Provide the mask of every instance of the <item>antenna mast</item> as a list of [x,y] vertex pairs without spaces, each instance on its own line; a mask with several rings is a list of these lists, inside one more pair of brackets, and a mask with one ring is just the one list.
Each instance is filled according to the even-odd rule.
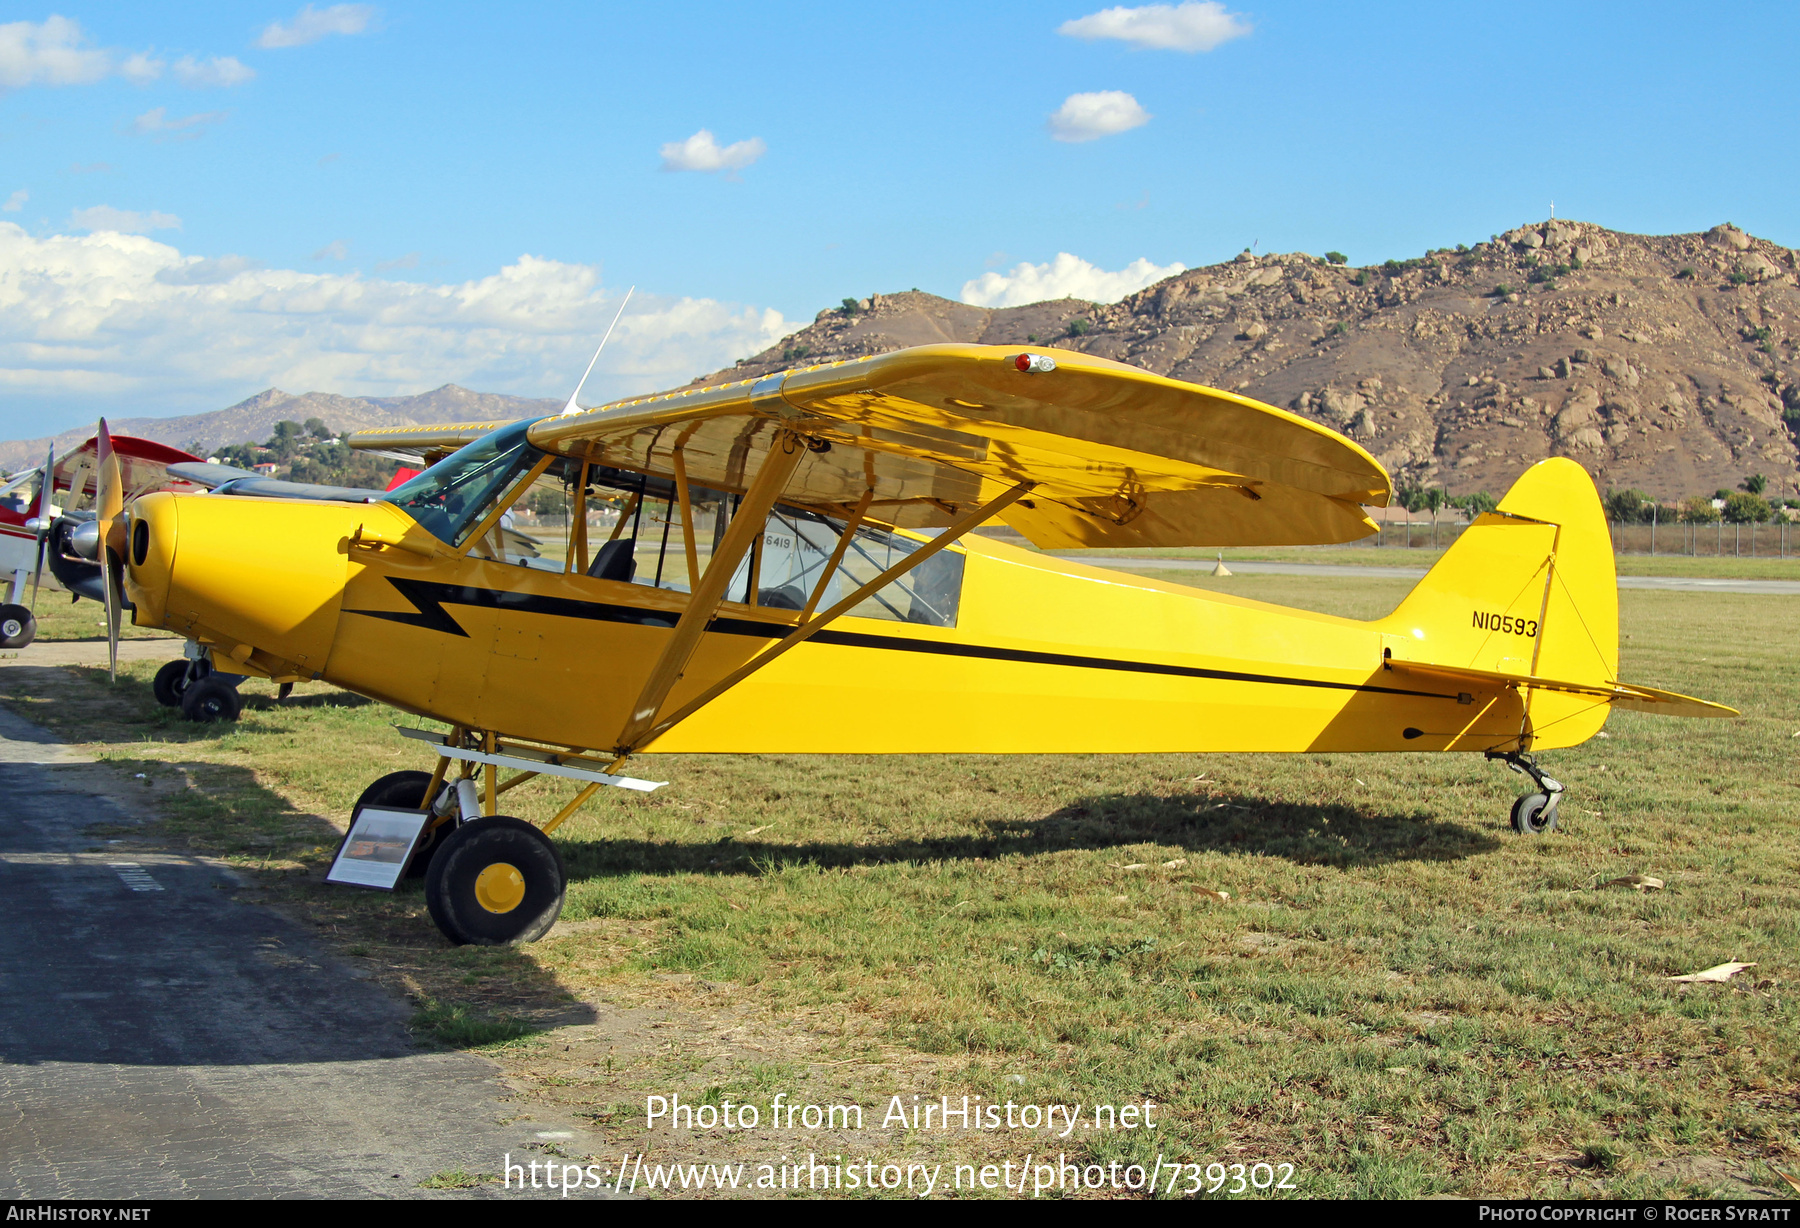
[[577,398],[600,355],[635,291],[634,285],[628,291],[612,322],[603,337],[584,373],[561,412],[563,416],[583,412],[577,404]]

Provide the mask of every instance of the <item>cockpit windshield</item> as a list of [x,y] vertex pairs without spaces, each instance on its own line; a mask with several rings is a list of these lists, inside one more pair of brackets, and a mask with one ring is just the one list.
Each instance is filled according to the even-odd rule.
[[384,499],[406,510],[423,528],[442,541],[459,547],[500,497],[545,454],[527,441],[526,433],[535,420],[512,424],[470,443],[386,495]]

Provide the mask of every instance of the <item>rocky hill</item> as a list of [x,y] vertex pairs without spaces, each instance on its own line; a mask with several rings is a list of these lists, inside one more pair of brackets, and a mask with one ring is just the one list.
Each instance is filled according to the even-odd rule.
[[1526,466],[1549,455],[1571,455],[1593,472],[1602,487],[1636,487],[1664,499],[1734,487],[1754,472],[1768,477],[1770,495],[1798,496],[1794,431],[1800,430],[1799,296],[1795,252],[1723,224],[1703,234],[1641,237],[1561,219],[1519,228],[1486,242],[1361,269],[1302,254],[1252,256],[1185,272],[1109,306],[1069,300],[991,311],[915,292],[872,296],[854,310],[832,309],[767,351],[695,382],[711,383],[813,362],[939,341],[1048,345],[1078,349],[1286,407],[1349,434],[1377,455],[1399,481],[1443,486],[1451,493],[1502,492]]
[[[429,392],[407,397],[363,398],[316,392],[295,396],[273,388],[223,410],[172,418],[108,418],[108,425],[115,433],[142,437],[184,448],[197,441],[204,452],[229,444],[263,441],[273,435],[275,422],[286,420],[301,422],[317,417],[339,432],[379,427],[516,418],[558,411],[562,402],[472,392],[452,384]],[[50,438],[0,443],[0,468],[15,470],[41,463],[47,445],[54,443],[59,452],[83,442],[94,433],[91,426]]]
[[[942,340],[1075,348],[1284,406],[1349,434],[1381,459],[1398,481],[1499,494],[1531,463],[1552,454],[1575,457],[1606,487],[1635,487],[1666,500],[1735,487],[1751,474],[1765,474],[1770,495],[1800,497],[1795,438],[1800,426],[1800,291],[1795,252],[1722,224],[1701,235],[1633,236],[1578,221],[1557,220],[1518,228],[1486,242],[1360,269],[1306,254],[1241,255],[1232,262],[1189,270],[1109,306],[1070,299],[990,310],[910,290],[820,312],[813,324],[736,366],[693,381],[706,384]],[[206,448],[266,439],[279,419],[321,418],[335,430],[555,413],[560,402],[476,393],[448,385],[412,397],[366,398],[270,390],[224,410],[178,418],[111,420],[114,429],[181,446],[197,441]],[[0,443],[0,467],[15,469],[37,462],[49,440]],[[78,443],[89,431],[57,436],[58,448]]]

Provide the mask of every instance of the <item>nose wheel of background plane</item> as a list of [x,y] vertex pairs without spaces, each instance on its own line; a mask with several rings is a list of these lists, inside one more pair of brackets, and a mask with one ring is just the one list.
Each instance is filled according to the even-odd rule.
[[426,877],[426,900],[431,917],[448,939],[455,944],[511,945],[537,941],[555,924],[565,898],[566,876],[559,854],[548,836],[530,823],[504,815],[463,822],[444,842],[431,861]]
[[30,610],[21,605],[6,603],[0,605],[0,649],[16,649],[30,644],[35,637],[35,620]]

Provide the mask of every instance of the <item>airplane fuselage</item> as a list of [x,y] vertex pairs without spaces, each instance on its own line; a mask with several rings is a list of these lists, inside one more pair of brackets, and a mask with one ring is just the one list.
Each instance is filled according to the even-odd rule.
[[[1517,691],[1426,684],[1386,669],[1389,655],[1419,655],[1417,639],[1384,622],[1360,622],[1124,575],[972,537],[962,540],[962,588],[953,627],[845,616],[649,744],[646,751],[824,753],[1481,750],[1517,746],[1524,713]],[[437,551],[358,543],[425,539],[407,513],[387,504],[309,504],[158,494],[139,501],[136,519],[147,526],[141,552],[134,541],[131,587],[139,623],[167,627],[211,646],[220,665],[283,679],[318,678],[429,718],[548,744],[610,750],[687,600],[685,592]],[[799,612],[728,602],[721,607],[668,701],[672,709],[795,628]],[[1539,748],[1581,741],[1598,725],[1581,720],[1537,738]]]

